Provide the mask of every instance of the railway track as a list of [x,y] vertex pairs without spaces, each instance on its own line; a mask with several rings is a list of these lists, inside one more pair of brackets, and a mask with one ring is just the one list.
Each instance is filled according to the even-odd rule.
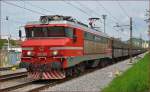
[[7,87],[6,87],[2,89],[0,89],[0,92],[9,92],[7,91],[12,92],[13,91],[18,92],[22,92],[20,91],[24,90],[24,92],[38,92],[45,89],[49,87],[55,86],[57,84],[63,83],[71,80],[82,76],[86,74],[90,73],[100,68],[95,68],[97,69],[89,69],[87,70],[83,73],[79,75],[74,75],[76,76],[66,78],[63,80],[37,80],[39,81],[33,80],[28,82],[22,83],[16,84],[18,85],[14,85]]
[[20,92],[22,90],[26,90],[23,92],[40,92],[42,90],[46,89],[50,87],[52,87],[59,84],[69,81],[73,79],[78,78],[85,75],[95,71],[101,68],[99,67],[96,68],[92,69],[94,68],[86,70],[85,72],[78,75],[76,75],[72,77],[68,77],[62,80],[48,80],[50,81],[45,80],[41,81],[43,80],[35,81],[34,81],[28,85],[25,86],[21,88],[19,88],[13,91]]
[[27,92],[40,92],[40,91],[45,89],[56,85],[57,84],[63,83],[69,81],[73,79],[78,78],[85,75],[100,69],[106,67],[110,65],[115,64],[122,61],[123,60],[125,60],[129,58],[127,57],[125,58],[121,58],[123,59],[114,60],[117,62],[113,63],[108,63],[101,67],[99,67],[88,69],[83,73],[82,74],[71,77],[66,78],[63,80],[58,80],[54,82],[50,82],[42,86],[28,90]]
[[0,68],[0,71],[10,70],[12,67],[2,67],[4,68]]
[[68,80],[65,80],[67,79],[63,80],[54,80],[50,81],[49,79],[49,81],[43,80],[37,81],[33,81],[32,84],[30,84],[21,88],[14,90],[12,91],[21,92],[19,91],[24,90],[24,92],[40,92],[40,91],[45,89],[49,87],[55,86],[57,84],[62,83]]
[[27,72],[18,72],[20,73],[15,73],[11,74],[3,75],[0,76],[0,80],[1,82],[10,80],[18,78],[27,77]]
[[24,84],[9,88],[8,88],[4,90],[3,91],[3,92],[10,91],[19,92],[23,90],[25,91],[23,92],[40,92],[40,91],[48,88],[56,85],[59,84],[66,82],[71,80],[82,76],[91,72],[95,71],[97,69],[91,69],[89,70],[84,73],[80,75],[78,75],[71,77],[66,78],[62,80],[43,80],[33,81],[29,83]]
[[[106,65],[102,67],[98,67],[85,70],[85,72],[78,75],[76,75],[72,77],[68,77],[63,80],[37,80],[39,81],[34,80],[20,84],[19,84],[12,86],[1,89],[0,88],[0,92],[5,92],[9,91],[22,92],[20,91],[29,92],[40,92],[40,91],[45,89],[56,85],[57,84],[63,83],[71,80],[82,76],[88,74],[104,67],[107,67],[109,65],[116,64],[114,63],[107,63]],[[120,61],[119,59],[116,63],[119,62]],[[23,75],[25,74],[22,74],[19,76]],[[12,79],[10,78],[8,78],[8,79]],[[7,76],[6,78],[7,80]],[[0,79],[1,81],[1,77]]]

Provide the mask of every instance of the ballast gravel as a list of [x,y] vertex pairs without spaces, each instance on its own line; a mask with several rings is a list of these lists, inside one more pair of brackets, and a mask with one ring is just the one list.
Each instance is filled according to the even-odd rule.
[[[43,91],[61,92],[79,91],[80,92],[99,92],[112,81],[113,78],[125,71],[133,65],[131,64],[127,64],[129,63],[129,59],[124,61],[123,61],[116,64],[114,64],[110,66],[100,69],[88,74],[82,76],[65,82],[64,83],[58,84]],[[138,58],[134,57],[133,61],[137,61],[137,59]],[[145,56],[143,55],[145,54],[142,54],[138,56],[142,57]]]

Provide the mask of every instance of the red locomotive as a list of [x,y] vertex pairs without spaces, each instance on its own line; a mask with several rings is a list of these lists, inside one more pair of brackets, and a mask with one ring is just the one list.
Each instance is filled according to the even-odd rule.
[[[27,68],[28,72],[28,76],[34,79],[62,79],[75,73],[81,72],[88,66],[93,67],[95,67],[100,63],[104,61],[102,59],[110,58],[109,59],[122,57],[125,56],[129,56],[129,52],[128,45],[123,43],[120,41],[115,40],[111,38],[107,35],[101,32],[89,27],[86,25],[76,20],[69,16],[66,16],[55,15],[51,16],[41,16],[40,21],[27,23],[25,26],[26,39],[22,44],[22,53],[20,67],[25,68]],[[133,51],[134,55],[138,54],[143,52],[144,51],[139,48],[138,48]]]

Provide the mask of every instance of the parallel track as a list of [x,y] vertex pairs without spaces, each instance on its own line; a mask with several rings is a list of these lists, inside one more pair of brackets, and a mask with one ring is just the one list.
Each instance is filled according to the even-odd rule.
[[[0,71],[12,70],[11,69],[13,68],[11,67],[2,67],[1,69],[0,67]],[[19,69],[18,67],[17,69]]]
[[1,75],[0,78],[0,80],[1,82],[10,80],[22,77],[27,77],[27,72],[18,72],[20,73],[9,74],[5,75]]
[[12,91],[19,88],[29,85],[33,83],[33,81],[29,82],[21,84],[20,84],[13,86],[1,89],[0,88],[0,92],[3,92]]

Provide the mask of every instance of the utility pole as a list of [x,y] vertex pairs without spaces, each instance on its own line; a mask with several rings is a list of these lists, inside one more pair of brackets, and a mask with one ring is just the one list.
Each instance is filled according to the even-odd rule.
[[[2,29],[1,24],[2,19],[0,17],[0,40],[1,38],[1,29],[2,31],[1,27]],[[0,0],[0,2],[1,2],[1,1]]]
[[140,33],[140,42],[139,47],[143,48],[143,44],[142,33]]
[[[2,21],[1,14],[0,15],[0,40],[1,38],[1,34],[2,36],[1,32],[2,28],[1,30],[2,26],[1,25]],[[3,5],[1,3],[3,2],[0,0],[0,6]],[[0,9],[0,11],[2,11],[1,8]]]
[[145,20],[146,22],[147,24],[148,22],[148,30],[149,42],[148,41],[149,47],[149,51],[150,49],[150,0],[149,1],[149,10],[146,11],[146,16],[149,18]]
[[[148,16],[148,19],[144,20],[148,23],[148,30],[149,42],[148,41],[149,47],[148,46],[149,52],[150,55],[150,0],[149,1],[149,10],[146,11],[146,16]],[[149,75],[148,73],[149,77],[149,82],[148,80],[149,83],[149,87],[150,85],[150,61],[149,63]],[[150,92],[150,88],[149,91]]]
[[106,22],[106,16],[108,16],[104,14],[103,16],[102,14],[102,17],[104,21],[104,34],[106,31],[106,26],[105,28]]
[[[0,15],[0,40],[1,38],[1,29],[2,31],[1,27],[2,29],[1,22],[2,24],[1,13]],[[0,58],[0,67],[2,67],[2,58]],[[2,57],[2,51],[0,49],[0,57]],[[2,5],[1,2],[3,1],[0,0],[0,6]],[[0,7],[0,11],[2,10]]]
[[130,62],[128,63],[132,63],[132,17],[130,17],[130,41],[129,50]]
[[8,42],[8,46],[7,47],[9,53],[10,47],[10,35],[8,35],[8,40],[7,38]]
[[149,42],[149,52],[150,50],[150,0],[149,1],[149,12],[148,10],[149,16],[148,20],[149,22],[149,30],[148,28],[149,32],[148,30]]
[[[8,39],[7,48],[8,52],[9,52],[10,46],[10,33],[8,34],[8,38],[7,41]],[[9,18],[7,15],[6,18],[8,29],[7,31],[9,32]]]

